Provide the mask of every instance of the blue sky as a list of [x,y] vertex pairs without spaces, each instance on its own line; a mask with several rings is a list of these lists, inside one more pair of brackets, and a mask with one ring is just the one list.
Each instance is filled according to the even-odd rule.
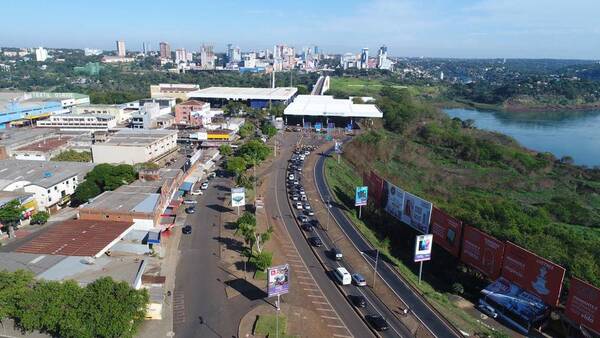
[[466,57],[507,57],[600,59],[600,26],[597,18],[600,12],[600,0],[351,0],[253,1],[223,0],[219,1],[183,0],[161,2],[132,0],[75,1],[9,0],[2,3],[3,13],[0,22],[0,46],[30,47],[35,46],[114,49],[116,39],[125,39],[128,50],[140,50],[143,41],[149,42],[152,49],[158,49],[158,41],[168,41],[173,49],[181,47],[197,50],[202,43],[211,43],[221,52],[227,43],[238,44],[243,50],[269,48],[278,42],[300,47],[317,44],[325,52],[357,51],[364,46],[375,50],[382,44],[388,45],[390,53],[395,56]]

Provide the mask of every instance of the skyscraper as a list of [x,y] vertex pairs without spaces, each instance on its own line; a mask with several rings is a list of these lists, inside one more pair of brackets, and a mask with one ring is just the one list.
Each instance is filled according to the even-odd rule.
[[147,55],[148,49],[147,51],[147,46],[146,42],[143,42],[142,49],[142,51],[143,55]]
[[387,54],[387,46],[384,45],[379,48],[377,60],[377,68],[385,70],[392,70],[392,61],[388,59]]
[[123,40],[118,40],[117,42],[116,40],[117,52],[117,56],[121,57],[125,57],[126,56],[126,52],[125,41]]
[[43,62],[47,59],[48,55],[48,54],[47,50],[42,47],[40,47],[35,49],[36,61],[39,62]]
[[367,69],[368,67],[369,53],[369,49],[367,48],[363,48],[361,52],[360,61],[360,68],[363,69]]
[[160,42],[159,45],[160,54],[160,58],[165,59],[171,59],[171,52],[170,45],[166,42]]
[[202,45],[201,49],[200,56],[201,69],[207,70],[211,70],[215,68],[215,61],[216,57],[213,51],[213,46],[211,45]]
[[186,48],[178,48],[180,49],[176,49],[175,56],[175,61],[177,64],[181,63],[185,63],[192,60],[188,60],[188,54],[185,49]]

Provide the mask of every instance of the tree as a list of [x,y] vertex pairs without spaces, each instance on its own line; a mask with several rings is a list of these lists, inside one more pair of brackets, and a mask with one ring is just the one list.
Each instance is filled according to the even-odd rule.
[[255,266],[258,271],[263,271],[267,269],[272,263],[272,258],[273,254],[267,251],[263,251],[255,255],[250,259],[250,263],[251,263]]
[[261,127],[261,132],[269,138],[270,138],[276,135],[277,133],[277,128],[275,128],[275,126],[269,122],[265,122]]
[[239,132],[240,137],[245,138],[254,135],[255,131],[255,127],[254,124],[247,122],[240,127]]
[[20,220],[25,208],[21,206],[21,203],[16,199],[10,201],[0,208],[0,223],[6,226],[15,226]]
[[268,157],[271,152],[271,149],[259,140],[254,139],[242,145],[237,151],[238,155],[244,157],[248,163],[257,164],[263,161]]
[[233,157],[229,157],[227,160],[226,165],[226,170],[231,173],[236,174],[234,175],[238,176],[245,171],[247,167],[247,163],[245,159],[242,157],[237,156]]
[[86,180],[77,186],[76,190],[71,197],[71,202],[72,206],[78,206],[84,203],[86,203],[92,198],[97,196],[103,192],[98,185],[92,180]]
[[60,161],[83,162],[92,162],[92,155],[90,151],[81,151],[81,152],[73,150],[68,150],[60,153],[51,159],[51,161]]
[[50,216],[48,212],[44,211],[40,211],[36,213],[31,217],[30,222],[32,224],[45,224],[48,220]]
[[219,151],[222,155],[227,156],[231,155],[233,152],[233,151],[232,147],[228,144],[223,144],[219,146]]

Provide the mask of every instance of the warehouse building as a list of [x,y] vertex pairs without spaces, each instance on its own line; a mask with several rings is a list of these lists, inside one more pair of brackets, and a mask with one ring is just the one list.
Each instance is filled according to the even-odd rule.
[[256,109],[264,108],[269,106],[269,104],[280,104],[287,105],[292,101],[297,92],[297,88],[293,87],[261,88],[229,87],[211,87],[187,93],[187,98],[210,103],[210,107],[221,107],[225,105],[230,101],[238,101],[244,103],[250,107]]
[[93,161],[95,163],[117,163],[132,164],[156,161],[161,159],[177,150],[177,131],[173,130],[157,130],[135,129],[121,129],[113,134],[107,135],[105,142],[97,142],[91,146]]
[[187,93],[195,91],[199,89],[199,85],[189,84],[160,84],[156,85],[150,85],[151,98],[161,98],[168,97],[170,98],[179,99],[183,101],[187,100]]
[[54,115],[45,120],[41,120],[36,123],[37,127],[50,128],[59,128],[63,130],[88,130],[92,131],[99,130],[106,130],[115,128],[117,125],[117,120],[114,115],[104,114],[60,114],[58,115]]
[[349,99],[336,99],[332,96],[320,95],[300,95],[295,98],[293,102],[285,108],[284,113],[286,124],[291,125],[297,124],[306,127],[324,128],[354,126],[356,121],[365,119],[382,118],[383,114],[375,104],[357,104]]

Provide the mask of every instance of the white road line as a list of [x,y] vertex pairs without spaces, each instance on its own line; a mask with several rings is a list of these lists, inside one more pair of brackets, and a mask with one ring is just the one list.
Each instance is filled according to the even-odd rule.
[[328,316],[321,315],[320,317],[322,318],[335,320],[339,320],[339,318],[338,317]]
[[329,308],[316,308],[317,311],[327,311],[334,312],[334,310]]
[[[326,302],[316,301],[312,301],[312,303],[317,304],[329,304]],[[334,311],[335,313],[335,310]]]
[[303,288],[303,290],[313,292],[319,292],[319,290],[314,288]]
[[329,324],[326,326],[330,327],[339,328],[345,328],[345,326],[337,325],[333,325]]
[[311,283],[300,281],[297,283],[304,285],[314,285],[314,283]]
[[337,334],[333,334],[333,336],[337,337],[346,338],[353,338],[350,336]]
[[320,295],[309,295],[311,294],[307,295],[308,297],[319,298],[325,298],[324,296]]

